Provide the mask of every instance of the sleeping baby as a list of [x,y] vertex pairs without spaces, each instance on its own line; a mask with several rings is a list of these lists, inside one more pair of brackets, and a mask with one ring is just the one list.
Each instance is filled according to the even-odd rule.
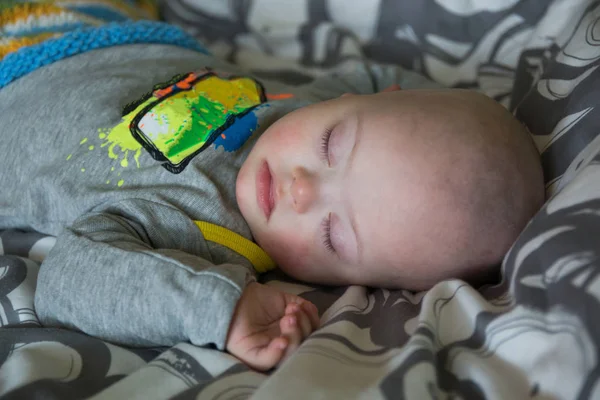
[[177,28],[159,23],[131,22],[80,29],[11,52],[0,62],[1,154],[4,164],[0,180],[0,229],[32,230],[57,236],[56,244],[40,267],[35,300],[36,313],[45,326],[66,327],[127,346],[170,346],[182,341],[224,349],[256,369],[266,370],[282,362],[320,324],[316,307],[307,301],[256,281],[256,274],[276,266],[298,280],[329,285],[358,285],[423,290],[444,279],[476,279],[492,273],[521,230],[543,202],[544,193],[539,156],[525,128],[495,101],[471,91],[437,89],[431,82],[397,67],[352,63],[338,73],[301,87],[253,77],[211,56]]

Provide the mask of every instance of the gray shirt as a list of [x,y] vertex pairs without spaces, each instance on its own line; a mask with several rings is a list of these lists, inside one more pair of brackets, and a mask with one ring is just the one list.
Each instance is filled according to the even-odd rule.
[[174,75],[211,68],[218,74],[245,75],[242,71],[208,56],[174,46],[156,45],[130,45],[92,51],[40,68],[0,90],[0,114],[2,173],[0,177],[0,229],[27,229],[58,236],[56,244],[40,268],[35,299],[36,312],[44,325],[72,328],[103,339],[132,346],[173,345],[183,340],[200,345],[212,343],[223,350],[232,313],[245,285],[255,277],[249,260],[226,248],[206,240],[193,221],[198,220],[216,224],[252,240],[251,233],[235,202],[235,182],[237,173],[256,139],[275,121],[291,111],[309,103],[335,97],[346,92],[373,93],[395,83],[405,87],[420,87],[431,85],[422,78],[395,67],[370,66],[364,63],[353,63],[338,75],[317,80],[307,86],[291,87],[272,81],[256,79],[267,94],[289,94],[285,100],[269,101],[254,108],[223,128],[216,140],[201,152],[190,151],[183,167],[170,159],[166,150],[153,142],[150,133],[146,141],[134,139],[122,114],[123,107],[150,92],[155,84],[169,81]]

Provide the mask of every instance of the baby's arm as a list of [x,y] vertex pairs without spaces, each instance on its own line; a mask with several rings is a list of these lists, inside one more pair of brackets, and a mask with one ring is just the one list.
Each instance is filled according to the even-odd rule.
[[132,346],[169,346],[185,340],[198,345],[212,343],[224,350],[229,325],[237,302],[245,286],[254,279],[251,271],[243,266],[230,264],[213,265],[203,236],[190,219],[176,208],[167,205],[139,199],[124,201],[99,209],[80,218],[57,238],[56,244],[40,268],[35,298],[36,313],[44,325],[69,327],[106,340]]
[[35,297],[36,312],[44,325],[57,325],[80,329],[86,333],[107,340],[133,346],[149,346],[172,345],[182,341],[188,341],[200,345],[211,343],[224,350],[229,324],[236,304],[247,283],[254,280],[252,271],[239,265],[213,265],[205,240],[193,221],[175,207],[145,200],[134,199],[122,201],[94,211],[79,219],[59,236],[55,246],[41,266]]
[[202,235],[193,222],[176,208],[139,199],[120,202],[82,217],[57,238],[57,242],[40,269],[35,300],[36,311],[43,325],[72,327],[94,336],[117,343],[133,346],[170,346],[184,340],[197,345],[214,344],[220,349],[225,349],[257,369],[267,369],[274,366],[297,347],[301,341],[318,326],[318,316],[313,305],[300,298],[254,282],[253,274],[244,266],[231,264],[213,265],[210,261],[192,254],[209,254]]

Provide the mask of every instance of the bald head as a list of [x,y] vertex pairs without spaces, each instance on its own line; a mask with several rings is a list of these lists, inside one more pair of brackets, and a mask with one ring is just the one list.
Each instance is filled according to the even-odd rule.
[[423,163],[422,178],[429,186],[418,190],[413,219],[419,221],[419,253],[412,256],[410,265],[398,266],[399,280],[412,289],[426,289],[442,279],[457,278],[468,279],[481,277],[497,266],[527,222],[544,202],[543,178],[539,155],[527,130],[503,107],[486,96],[465,90],[409,91],[397,93],[395,100],[406,104],[400,108],[416,133],[413,137],[412,162],[419,162],[418,158],[426,158],[427,162]]

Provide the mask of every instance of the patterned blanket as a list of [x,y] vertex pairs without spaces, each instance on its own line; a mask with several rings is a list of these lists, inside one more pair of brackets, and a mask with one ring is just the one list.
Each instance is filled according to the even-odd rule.
[[253,371],[226,353],[185,343],[170,348],[128,349],[72,331],[40,327],[32,302],[40,263],[55,239],[34,233],[0,231],[0,395],[6,398],[124,398],[231,399],[248,398],[391,398],[431,399],[438,398],[600,398],[600,320],[600,164],[600,113],[594,109],[600,101],[600,3],[596,0],[318,0],[171,0],[163,3],[163,17],[190,30],[216,54],[263,75],[302,84],[364,54],[379,62],[397,63],[416,70],[446,85],[478,89],[509,106],[530,130],[541,153],[549,200],[519,237],[503,261],[501,283],[476,289],[460,281],[443,282],[427,292],[416,293],[359,287],[321,288],[297,283],[276,272],[267,275],[264,280],[313,301],[319,308],[322,325],[281,368],[266,374]]

